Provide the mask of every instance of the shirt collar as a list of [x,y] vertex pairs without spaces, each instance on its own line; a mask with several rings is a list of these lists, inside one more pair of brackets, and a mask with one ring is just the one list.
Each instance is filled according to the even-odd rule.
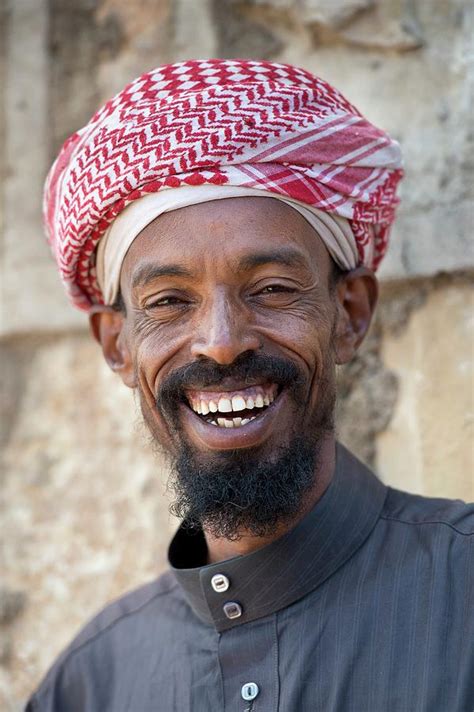
[[[283,537],[252,553],[205,566],[207,550],[203,531],[193,532],[181,526],[171,542],[168,554],[170,565],[190,605],[200,618],[220,632],[271,614],[292,604],[319,586],[353,555],[369,535],[378,520],[386,495],[386,487],[359,461],[339,444],[336,453],[336,464],[334,478],[325,493],[308,515]],[[215,592],[210,581],[217,574],[225,575],[230,585],[224,592]],[[242,612],[237,618],[228,619],[223,605],[237,602]]]

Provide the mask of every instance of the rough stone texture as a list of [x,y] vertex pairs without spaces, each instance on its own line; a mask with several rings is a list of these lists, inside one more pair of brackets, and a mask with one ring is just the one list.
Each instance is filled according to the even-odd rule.
[[301,5],[301,10],[306,24],[317,23],[335,30],[343,28],[356,19],[363,13],[374,8],[376,4],[374,0],[302,0]]
[[[97,7],[94,17],[101,35],[101,55],[97,64],[94,77],[100,104],[122,89],[124,85],[146,70],[163,61],[168,61],[173,48],[173,6],[179,15],[180,4],[167,0],[141,0],[137,3],[126,0],[101,0],[95,3]],[[112,52],[107,40],[107,29],[110,25],[117,28],[116,35],[120,35],[120,51],[116,52],[115,39]],[[189,21],[193,18],[192,3],[187,2],[190,9]],[[196,29],[198,23],[193,25]]]
[[48,21],[46,0],[21,0],[7,3],[5,11],[5,34],[3,80],[0,84],[0,101],[4,114],[4,129],[0,137],[4,159],[0,161],[0,201],[2,212],[0,242],[1,246],[0,289],[0,333],[28,332],[32,328],[63,328],[79,321],[73,310],[66,305],[57,279],[51,278],[52,259],[45,243],[40,219],[41,187],[49,162],[48,128],[49,124],[48,89],[49,64],[46,41]]
[[349,364],[339,370],[338,378],[339,398],[337,413],[338,433],[342,441],[363,460],[375,467],[376,453],[376,436],[385,429],[390,421],[397,397],[398,385],[395,375],[385,367],[380,357],[381,339],[381,325],[376,321],[358,354]]
[[87,617],[112,598],[155,575],[163,567],[166,544],[173,526],[163,490],[167,472],[162,460],[150,451],[132,396],[104,366],[99,350],[85,332],[86,319],[67,306],[42,235],[40,208],[42,180],[61,140],[90,117],[93,110],[146,68],[189,57],[262,56],[300,64],[332,81],[374,121],[392,132],[403,144],[407,171],[398,223],[393,233],[392,246],[381,271],[383,286],[378,316],[358,358],[339,372],[338,428],[342,439],[365,460],[376,463],[383,479],[399,487],[442,496],[472,497],[473,452],[469,435],[472,424],[472,271],[474,266],[472,192],[473,8],[469,0],[138,0],[8,0],[0,5],[0,336],[3,469],[0,520],[2,587],[0,598],[0,709],[16,712],[49,663]]
[[9,624],[17,618],[24,609],[27,597],[24,591],[18,591],[9,589],[5,587],[0,587],[0,666],[5,666],[11,663],[13,645],[12,640],[11,628]]
[[314,7],[313,12],[307,12],[307,18],[316,33],[316,37],[320,37],[320,29],[329,30],[337,34],[338,39],[343,43],[363,48],[381,50],[393,50],[402,52],[420,48],[423,44],[423,36],[416,9],[416,3],[412,0],[408,2],[380,0],[371,2],[362,0],[352,2],[320,3],[309,0],[308,4]]
[[2,628],[8,666],[0,669],[0,710],[20,702],[80,625],[108,600],[152,577],[163,568],[167,541],[174,526],[167,510],[168,500],[165,494],[166,470],[160,458],[152,453],[138,418],[133,396],[104,365],[100,350],[87,333],[54,338],[28,338],[3,344],[1,358],[7,374],[2,401],[7,404],[3,442],[0,539],[5,542],[1,565],[8,590],[0,595],[0,611],[4,611]]
[[469,501],[474,500],[474,376],[473,372],[474,332],[472,281],[464,280],[433,287],[424,303],[412,312],[406,330],[388,333],[383,340],[381,356],[386,366],[394,372],[399,384],[399,393],[393,417],[385,430],[377,437],[377,452],[378,468],[383,480],[401,489],[443,497],[463,498]]
[[219,28],[218,56],[225,56],[229,58],[252,57],[268,58],[273,56],[283,49],[282,43],[271,30],[271,26],[267,26],[265,22],[254,21],[246,16],[244,3],[233,0],[213,0],[213,10],[215,21]]
[[[93,13],[95,3],[90,0],[76,0],[71,4],[66,4],[60,0],[49,0],[48,54],[50,59],[49,66],[49,101],[51,110],[50,125],[49,153],[54,156],[71,132],[71,126],[81,127],[88,121],[99,101],[96,84],[91,78],[95,73],[101,51],[101,31]],[[109,37],[109,46],[116,46],[115,38]],[[108,26],[112,26],[112,18],[109,18]]]
[[25,605],[26,599],[24,592],[20,591],[13,591],[7,588],[3,587],[0,590],[0,624],[8,624],[14,620],[22,611]]

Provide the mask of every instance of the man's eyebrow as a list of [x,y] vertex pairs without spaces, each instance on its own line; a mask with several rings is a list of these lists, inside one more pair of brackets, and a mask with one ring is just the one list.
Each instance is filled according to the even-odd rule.
[[264,251],[253,253],[242,258],[237,265],[237,271],[245,271],[257,267],[273,263],[279,264],[290,267],[303,267],[308,268],[308,263],[304,256],[296,249],[290,247],[274,250]]
[[133,289],[139,286],[144,286],[154,279],[161,277],[177,277],[175,276],[187,277],[191,276],[191,272],[183,267],[176,264],[159,265],[153,264],[146,264],[137,268],[132,277],[132,289]]

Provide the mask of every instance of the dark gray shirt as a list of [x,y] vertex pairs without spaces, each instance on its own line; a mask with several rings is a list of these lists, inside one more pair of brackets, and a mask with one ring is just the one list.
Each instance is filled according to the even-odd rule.
[[425,498],[389,489],[344,449],[339,447],[334,480],[318,504],[291,532],[258,552],[207,566],[204,536],[180,527],[169,549],[171,571],[109,606],[92,621],[61,656],[29,703],[28,712],[351,712],[471,712],[474,708],[474,648],[473,553],[474,507],[455,501]]

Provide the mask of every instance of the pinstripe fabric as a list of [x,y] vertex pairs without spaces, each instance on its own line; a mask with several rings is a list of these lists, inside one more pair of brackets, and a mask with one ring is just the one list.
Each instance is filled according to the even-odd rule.
[[[60,658],[28,705],[28,712],[242,712],[417,712],[471,712],[474,708],[474,649],[473,550],[474,508],[461,502],[424,498],[385,488],[367,469],[340,447],[334,481],[312,512],[289,534],[259,552],[209,566],[201,566],[206,553],[203,537],[179,530],[169,549],[173,570],[108,607],[90,623]],[[230,621],[221,613],[224,601],[238,601],[244,610],[241,617]],[[210,581],[215,572],[227,574],[231,584],[225,593],[214,593]],[[251,704],[241,698],[241,687],[250,681],[258,684],[260,692]]]

